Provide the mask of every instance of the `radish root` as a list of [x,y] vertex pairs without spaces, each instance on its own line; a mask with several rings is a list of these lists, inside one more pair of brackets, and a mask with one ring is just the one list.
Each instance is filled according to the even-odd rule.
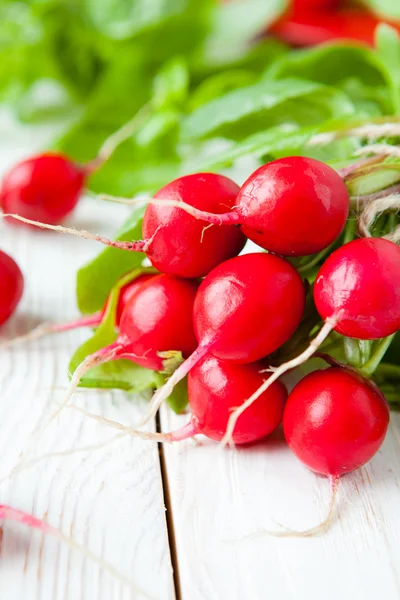
[[272,531],[263,529],[249,534],[234,541],[243,541],[265,535],[272,537],[289,538],[287,537],[298,538],[314,537],[324,533],[328,530],[332,523],[335,515],[337,503],[339,482],[339,477],[330,477],[329,479],[331,490],[331,496],[326,517],[321,523],[309,529],[301,531],[296,531],[279,524],[283,531]]
[[89,356],[78,366],[73,375],[70,384],[63,400],[45,424],[34,436],[28,448],[14,467],[10,473],[10,477],[18,473],[22,468],[38,443],[43,434],[51,424],[60,414],[63,409],[67,406],[77,387],[81,379],[90,369],[107,361],[115,359],[123,348],[122,345],[116,343]]
[[2,341],[0,339],[0,350],[5,349],[24,343],[36,340],[48,335],[67,331],[81,327],[95,327],[101,322],[101,313],[95,313],[94,315],[63,324],[58,324],[44,323],[39,325],[26,334]]
[[327,319],[317,336],[311,341],[308,347],[301,354],[287,362],[274,369],[272,374],[258,389],[258,390],[232,413],[229,418],[226,432],[220,443],[221,447],[228,445],[233,445],[233,441],[232,437],[237,421],[241,414],[247,410],[274,382],[286,372],[299,366],[308,360],[318,349],[322,343],[329,335],[339,320],[339,314],[338,316]]
[[131,581],[106,561],[96,555],[83,545],[79,544],[71,538],[65,535],[55,528],[40,520],[33,516],[16,509],[4,505],[0,505],[0,520],[8,520],[26,525],[31,528],[37,529],[45,534],[50,535],[63,542],[71,548],[79,551],[87,558],[98,565],[112,575],[112,576],[123,584],[129,586],[135,593],[143,596],[149,598],[143,591],[134,586]]
[[371,154],[389,156],[400,157],[400,147],[388,144],[376,144],[371,144],[363,147],[359,149],[355,152],[356,155]]
[[358,209],[360,205],[365,205],[376,200],[392,195],[400,194],[400,184],[395,184],[383,190],[370,194],[355,196],[351,197],[352,203],[356,203],[356,208]]
[[99,242],[107,246],[132,251],[145,252],[148,241],[144,240],[132,241],[133,242],[121,241],[115,241],[99,235],[91,233],[85,230],[78,230],[74,228],[61,226],[62,225],[52,225],[29,219],[16,214],[5,213],[0,215],[1,219],[6,217],[13,218],[24,223],[36,226],[40,228],[49,230],[61,233],[73,235],[81,238]]
[[122,435],[128,435],[142,439],[166,443],[170,443],[190,438],[194,436],[198,433],[191,421],[178,430],[168,433],[156,433],[138,430],[132,427],[127,426],[113,420],[108,419],[94,413],[91,413],[82,408],[75,405],[70,405],[68,408],[78,411],[85,416],[124,433]]
[[311,137],[307,145],[312,146],[322,144],[328,144],[339,138],[351,136],[371,140],[383,137],[396,137],[400,136],[400,123],[392,122],[385,123],[372,123],[349,129],[343,129],[338,131],[328,132],[317,134]]
[[358,225],[360,233],[365,237],[371,237],[371,233],[370,229],[377,217],[387,211],[397,212],[400,207],[400,194],[395,194],[382,197],[366,205],[359,218]]
[[89,452],[96,450],[105,448],[106,446],[110,445],[123,438],[126,437],[126,433],[122,433],[109,440],[86,446],[59,451],[51,452],[42,455],[36,458],[26,462],[18,469],[18,473],[19,471],[28,469],[32,467],[43,460],[58,457],[62,457],[80,453],[84,453]]

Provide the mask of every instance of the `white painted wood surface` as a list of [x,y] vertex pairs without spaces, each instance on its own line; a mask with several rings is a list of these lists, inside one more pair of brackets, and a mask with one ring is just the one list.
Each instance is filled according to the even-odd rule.
[[[392,417],[389,435],[382,449],[369,465],[350,475],[342,478],[340,486],[339,517],[325,535],[311,539],[279,539],[262,535],[241,541],[236,540],[260,529],[276,530],[279,522],[293,529],[302,530],[311,527],[324,518],[329,500],[329,487],[327,481],[308,472],[291,454],[278,431],[271,439],[249,448],[220,451],[213,443],[205,440],[199,447],[188,441],[185,445],[165,446],[165,452],[183,600],[264,600],[268,598],[283,600],[375,600],[379,598],[398,600],[400,593],[400,414]],[[162,427],[165,431],[174,429],[185,423],[187,416],[174,416],[165,408],[162,413]]]
[[[0,483],[0,502],[21,509],[47,521],[109,562],[155,600],[171,600],[175,598],[166,524],[159,456],[156,445],[128,438],[99,450],[44,460],[13,478]],[[0,479],[6,476],[24,448],[32,431],[46,420],[61,399],[67,383],[67,366],[73,351],[89,334],[88,329],[54,336],[13,349],[0,351]],[[123,600],[133,597],[130,590],[79,553],[48,537],[31,531],[24,526],[3,523],[0,559],[0,599],[7,600]],[[42,321],[63,322],[77,316],[74,294],[76,269],[99,251],[99,246],[75,238],[0,224],[0,247],[15,258],[24,273],[26,288],[17,313],[1,331],[0,336],[21,334]],[[115,431],[106,429],[72,411],[66,410],[43,438],[38,454],[99,443],[115,436]],[[76,402],[89,409],[132,424],[138,421],[146,405],[122,393],[86,391],[76,394]],[[122,223],[125,207],[106,205],[99,210],[95,201],[82,202],[73,219],[74,225],[110,234]],[[9,136],[2,143],[2,169],[27,151],[21,139]]]
[[[250,448],[222,451],[206,439],[198,446],[191,441],[164,447],[166,484],[169,492],[179,579],[175,597],[166,527],[159,457],[155,444],[127,438],[90,453],[51,458],[0,484],[0,503],[8,503],[46,519],[83,543],[117,567],[156,600],[266,600],[359,600],[399,600],[400,588],[400,415],[393,414],[389,434],[381,451],[368,466],[341,480],[338,516],[329,532],[315,539],[279,539],[263,536],[237,541],[245,535],[263,528],[276,529],[277,521],[295,529],[305,529],[321,521],[326,511],[329,494],[327,481],[308,472],[292,457],[279,432],[270,440]],[[130,596],[128,591],[92,563],[57,542],[9,523],[3,525],[0,565],[0,598],[10,600],[124,600]],[[55,336],[20,349],[0,353],[0,479],[6,475],[27,442],[27,438],[60,399],[67,382],[66,367],[72,351],[87,334],[83,331]],[[76,268],[99,250],[95,244],[73,238],[0,226],[0,247],[13,254],[25,272],[27,287],[17,315],[0,334],[16,335],[43,320],[61,321],[74,316],[74,280]],[[111,439],[116,433],[67,410],[43,441],[40,453],[61,450]],[[86,391],[77,393],[75,401],[89,409],[128,424],[135,422],[143,408],[122,393]],[[77,226],[108,233],[122,220],[123,207],[99,206],[85,200],[71,221]],[[14,127],[2,142],[0,170],[39,144],[36,136],[25,131],[15,136]],[[164,432],[183,425],[188,417],[174,415],[165,407],[160,416]]]

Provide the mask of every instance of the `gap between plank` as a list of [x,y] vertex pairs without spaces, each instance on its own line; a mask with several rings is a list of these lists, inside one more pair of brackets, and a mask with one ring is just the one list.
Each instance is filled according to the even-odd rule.
[[[176,600],[182,600],[177,549],[173,518],[172,504],[170,497],[170,492],[168,482],[168,477],[163,444],[158,444],[158,448],[162,483],[164,500],[166,511],[167,532],[173,571],[173,580]],[[160,413],[158,412],[156,416],[156,432],[162,432],[161,426]]]

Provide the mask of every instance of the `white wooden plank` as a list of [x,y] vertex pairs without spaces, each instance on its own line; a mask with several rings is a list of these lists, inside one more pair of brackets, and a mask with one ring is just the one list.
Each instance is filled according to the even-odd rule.
[[[270,439],[252,447],[221,451],[213,442],[204,439],[198,447],[190,441],[164,447],[176,541],[182,600],[232,600],[276,598],[280,600],[332,600],[375,599],[396,600],[400,597],[399,553],[400,519],[400,415],[393,414],[389,434],[382,449],[369,465],[341,479],[338,517],[325,535],[311,539],[281,539],[263,536],[241,541],[231,541],[261,529],[277,530],[277,522],[298,530],[310,528],[325,517],[330,489],[326,480],[307,471],[288,450],[280,431]],[[164,407],[161,420],[163,431],[170,431],[186,423],[188,416],[176,416]]]
[[[175,598],[158,452],[154,444],[142,444],[135,440],[127,438],[94,452],[48,459],[8,480],[2,481],[0,488],[0,503],[8,504],[43,518],[105,559],[153,598],[167,600]],[[45,420],[61,398],[67,383],[67,366],[72,352],[89,334],[88,330],[56,335],[22,347],[0,352],[0,457],[0,479],[8,474],[32,431]],[[72,600],[80,599],[121,600],[132,597],[130,591],[90,561],[56,541],[21,526],[3,523],[0,561],[0,597],[9,600]],[[1,335],[14,335],[23,333],[41,321],[63,322],[77,315],[74,296],[76,270],[84,261],[99,252],[98,245],[75,238],[0,224],[1,248],[10,253],[20,265],[25,275],[26,289],[17,313],[1,331]],[[41,442],[40,453],[82,446],[110,439],[116,434],[67,409]],[[121,393],[85,391],[77,394],[76,401],[99,413],[134,424],[144,409],[144,404]],[[114,205],[102,205],[88,199],[82,203],[69,223],[110,235],[121,223],[127,211]],[[0,161],[2,168],[9,162],[9,156],[21,156],[21,138]]]

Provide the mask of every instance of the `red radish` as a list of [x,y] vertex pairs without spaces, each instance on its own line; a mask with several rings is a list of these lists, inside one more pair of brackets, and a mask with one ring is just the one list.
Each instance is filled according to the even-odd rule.
[[153,277],[138,288],[123,311],[120,322],[120,334],[116,344],[123,346],[120,351],[121,357],[126,355],[134,357],[133,361],[147,368],[161,371],[163,367],[163,359],[159,356],[159,352],[172,350],[181,351],[184,356],[188,356],[196,346],[196,340],[193,328],[193,305],[198,287],[198,282],[178,278],[167,274],[163,274]]
[[96,158],[84,166],[80,166],[63,154],[51,152],[36,155],[22,161],[13,167],[3,179],[0,195],[0,206],[5,214],[11,213],[20,216],[19,222],[34,225],[25,220],[41,221],[45,224],[55,224],[63,220],[75,208],[88,176],[103,165],[108,160],[119,145],[134,135],[148,113],[149,106],[145,105],[133,118],[105,140],[99,150]]
[[121,316],[119,336],[114,343],[90,355],[78,366],[73,375],[68,389],[63,401],[44,426],[37,434],[22,459],[14,468],[12,473],[18,472],[42,434],[67,404],[84,374],[92,368],[111,360],[128,359],[147,368],[159,371],[163,370],[163,359],[158,353],[169,351],[180,351],[185,358],[196,348],[196,340],[193,327],[193,306],[199,282],[179,278],[166,274],[156,275],[136,288]]
[[[148,240],[153,240],[145,251],[153,266],[160,271],[186,277],[199,277],[207,275],[214,267],[226,260],[237,255],[244,246],[245,238],[239,229],[231,225],[207,227],[207,223],[194,218],[177,207],[169,205],[168,201],[180,203],[184,202],[197,209],[218,214],[223,213],[235,206],[239,188],[233,181],[224,176],[211,173],[200,173],[182,177],[169,183],[153,196],[160,203],[147,205],[143,223],[143,236]],[[167,201],[164,206],[162,201]]]
[[[277,22],[269,31],[286,42],[298,46],[310,46],[340,40],[354,40],[370,46],[374,46],[374,36],[376,28],[382,20],[373,15],[361,10],[352,9],[335,12],[323,8],[317,10],[317,6],[315,10],[311,9],[302,11],[300,8],[293,13],[289,13]],[[399,31],[399,24],[392,21],[391,26]]]
[[[28,333],[0,343],[0,348],[6,348],[24,342],[35,340],[49,334],[58,333],[84,327],[97,327],[102,322],[107,306],[108,300],[103,309],[91,315],[79,318],[69,322],[58,324],[50,324],[44,323],[35,328]],[[135,292],[138,287],[155,275],[144,273],[121,288],[116,311],[116,325],[119,326],[122,313],[126,305]]]
[[[226,430],[228,419],[232,409],[238,406],[254,391],[258,388],[265,378],[262,363],[239,365],[220,360],[210,355],[192,369],[188,377],[188,390],[190,406],[192,414],[191,422],[196,433],[201,433],[208,437],[217,441],[221,440]],[[239,419],[233,439],[235,444],[243,444],[253,442],[267,436],[278,427],[282,419],[283,410],[287,395],[286,387],[278,380],[269,389],[270,394],[261,395],[251,409]]]
[[143,593],[140,589],[133,585],[132,582],[111,565],[101,558],[92,553],[88,548],[76,542],[71,538],[65,535],[55,528],[50,525],[46,522],[24,512],[6,505],[0,504],[0,521],[10,521],[26,525],[30,528],[39,530],[44,534],[50,535],[63,542],[71,548],[80,551],[86,557],[108,572],[121,583],[128,586],[139,595]]
[[334,330],[346,336],[361,339],[376,339],[388,336],[400,329],[400,248],[392,242],[381,238],[360,238],[342,246],[332,253],[320,269],[314,286],[314,299],[319,313],[324,320],[331,318],[341,313],[341,317]]
[[339,477],[364,465],[377,453],[385,438],[390,418],[388,403],[376,385],[363,377],[353,369],[339,367],[332,367],[327,369],[313,372],[302,379],[290,393],[284,412],[283,423],[285,436],[289,446],[299,460],[316,473],[327,476],[331,484],[332,494],[327,517],[317,526],[302,532],[277,532],[277,535],[313,536],[327,530],[332,521],[337,493]]
[[[255,390],[265,378],[262,372],[263,365],[259,363],[239,365],[219,360],[209,354],[191,370],[188,379],[188,388],[189,402],[192,414],[190,421],[179,430],[164,434],[157,434],[136,430],[87,412],[75,407],[89,417],[109,425],[121,431],[141,438],[167,442],[174,442],[190,438],[197,434],[202,434],[213,440],[221,440],[225,432],[231,410],[242,403],[244,398]],[[269,388],[268,393],[260,396],[249,412],[240,418],[233,439],[236,444],[252,443],[265,437],[277,428],[281,422],[287,394],[285,386],[279,380]]]
[[330,525],[333,519],[339,479],[344,474],[357,469],[365,464],[374,456],[381,446],[385,438],[389,422],[389,407],[387,401],[376,385],[363,377],[353,369],[345,367],[332,367],[327,369],[315,371],[306,376],[297,384],[289,395],[284,411],[283,420],[284,433],[289,446],[300,461],[313,471],[328,478],[331,485],[331,498],[326,518],[319,525],[304,531],[296,531],[289,529],[278,531],[258,531],[258,535],[264,533],[277,537],[310,537],[324,532]]
[[292,5],[297,12],[304,12],[309,10],[334,9],[339,8],[342,3],[342,0],[292,0]]
[[242,364],[248,364],[258,360],[273,352],[289,339],[301,321],[305,304],[305,290],[300,276],[294,267],[285,259],[271,254],[255,253],[236,257],[223,263],[210,272],[200,285],[194,305],[194,324],[198,345],[195,351],[173,374],[162,388],[158,389],[153,397],[148,418],[154,415],[164,400],[169,397],[175,385],[187,375],[190,371],[205,355],[210,354],[220,359]]
[[0,194],[0,205],[5,213],[15,213],[27,218],[51,224],[56,224],[64,219],[75,208],[83,189],[85,182],[85,172],[84,168],[76,164],[62,154],[52,153],[44,153],[22,161],[13,167],[4,177]]
[[302,379],[290,393],[285,409],[283,422],[285,436],[290,448],[299,459],[313,471],[335,479],[366,464],[376,453],[383,443],[389,423],[389,409],[387,401],[376,386],[355,371],[347,368],[333,367],[313,372]]
[[314,288],[314,297],[317,308],[325,323],[319,333],[310,343],[307,349],[298,356],[275,369],[271,377],[231,415],[223,442],[225,444],[229,442],[234,431],[236,420],[271,384],[289,370],[297,367],[308,360],[317,350],[333,329],[344,335],[361,339],[375,339],[389,336],[400,329],[400,248],[393,242],[380,238],[361,238],[348,243],[332,253],[319,271]]
[[237,201],[237,213],[245,235],[263,248],[287,256],[301,256],[319,252],[333,242],[341,232],[346,222],[349,210],[349,197],[347,189],[340,176],[332,168],[317,160],[301,157],[289,157],[274,161],[261,167],[252,174],[242,186]]
[[18,304],[22,296],[24,285],[23,275],[17,263],[8,255],[4,252],[0,250],[0,326],[11,316]]

